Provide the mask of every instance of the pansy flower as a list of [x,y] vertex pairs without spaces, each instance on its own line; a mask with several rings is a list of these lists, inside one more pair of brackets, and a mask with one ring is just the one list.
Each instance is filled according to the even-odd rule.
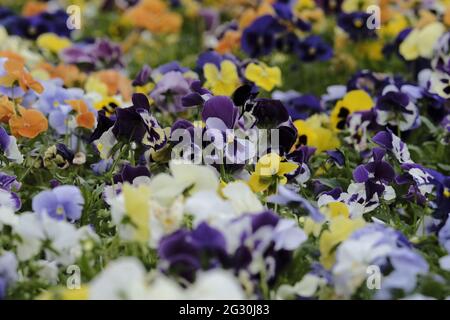
[[228,60],[223,60],[220,65],[220,69],[215,65],[211,63],[207,63],[203,66],[203,70],[204,74],[206,80],[204,84],[206,88],[210,89],[213,94],[218,95],[225,95],[230,96],[239,85],[240,81],[236,66],[234,63]]
[[282,81],[281,76],[281,70],[277,67],[270,67],[262,63],[257,64],[255,63],[251,63],[246,66],[245,72],[245,77],[249,80],[254,82],[258,86],[267,91],[271,91],[275,86],[280,86]]
[[370,17],[371,17],[369,13],[363,12],[353,12],[349,13],[341,13],[338,18],[337,25],[347,33],[352,40],[357,41],[376,38],[376,30],[368,27],[368,21]]
[[166,73],[157,81],[156,85],[152,91],[151,90],[150,96],[154,101],[157,107],[164,112],[176,113],[184,110],[182,102],[182,98],[190,92],[190,83],[192,79],[185,78],[180,72],[172,71]]
[[241,47],[243,51],[253,58],[268,55],[274,48],[276,44],[276,35],[285,29],[272,15],[265,15],[264,16],[257,18],[251,25],[244,29],[241,39]]
[[356,182],[361,183],[365,183],[367,197],[370,200],[375,193],[379,195],[379,196],[383,193],[385,189],[384,185],[392,182],[395,176],[395,172],[392,166],[387,162],[383,160],[385,153],[384,149],[378,148],[374,148],[372,151],[373,160],[366,164],[360,165],[354,170],[353,175]]
[[416,128],[420,123],[418,107],[412,102],[408,95],[399,91],[395,86],[387,86],[383,91],[383,95],[378,100],[375,108],[377,115],[376,120],[379,125],[390,125],[399,128],[400,131],[404,131]]
[[415,60],[419,58],[423,58],[430,59],[433,53],[433,47],[439,38],[445,31],[445,26],[439,22],[434,22],[427,25],[422,28],[415,28],[411,31],[400,45],[399,50],[404,59],[408,61]]
[[84,203],[84,199],[80,191],[76,186],[68,185],[62,185],[64,186],[59,186],[51,190],[42,191],[33,198],[32,205],[33,211],[38,214],[46,214],[55,219],[60,220],[66,219],[74,221],[80,219]]
[[82,100],[67,100],[66,102],[74,109],[77,114],[76,117],[77,126],[89,129],[93,129],[96,121],[94,113],[90,111],[88,107],[84,101]]
[[331,113],[330,118],[331,125],[333,129],[338,131],[344,129],[347,121],[347,117],[354,112],[370,110],[374,105],[374,103],[370,96],[363,90],[354,90],[347,93],[343,98],[343,99],[338,101],[335,106]]
[[288,111],[290,116],[293,121],[301,119],[304,120],[314,113],[319,113],[323,111],[322,105],[320,100],[315,96],[311,94],[301,94],[293,90],[291,90],[284,92],[278,91],[274,91],[272,95],[274,99],[282,101]]
[[48,127],[48,123],[47,119],[40,111],[33,109],[27,109],[20,107],[17,113],[10,117],[9,123],[12,134],[17,137],[34,138],[43,132],[47,131]]
[[46,34],[42,34],[37,38],[36,42],[38,46],[42,49],[47,50],[52,53],[57,54],[64,49],[71,46],[72,42],[68,39],[63,37],[59,37],[59,36],[53,33],[44,33]]
[[16,192],[20,190],[22,184],[16,180],[18,179],[15,176],[11,176],[0,171],[0,207],[8,207],[14,211],[18,211],[22,206],[22,202],[19,196]]
[[332,270],[334,284],[336,293],[346,298],[350,298],[357,289],[366,282],[367,272],[367,268],[371,265],[375,265],[383,274],[383,281],[386,285],[376,292],[376,298],[381,299],[386,299],[391,298],[395,291],[403,290],[404,294],[414,290],[418,275],[425,275],[428,271],[428,265],[424,258],[415,251],[405,236],[401,233],[388,227],[378,224],[368,224],[368,225],[356,231],[336,249],[336,263]]
[[257,163],[255,167],[255,171],[251,175],[248,183],[254,192],[261,192],[266,190],[275,183],[279,183],[284,184],[288,181],[285,175],[292,172],[298,168],[298,165],[292,162],[282,161],[282,158],[278,154],[274,153],[269,153],[260,158]]
[[21,154],[17,145],[17,141],[15,137],[9,135],[3,127],[0,127],[0,150],[4,152],[5,156],[11,161],[21,164],[23,161],[23,155]]
[[302,61],[308,62],[317,61],[326,61],[331,59],[333,55],[333,51],[332,47],[327,44],[320,36],[312,35],[300,41],[294,50]]
[[30,73],[25,70],[25,66],[24,61],[16,59],[10,58],[4,62],[3,66],[6,74],[1,76],[0,77],[0,84],[9,87],[13,87],[15,83],[18,83],[21,89],[26,92],[31,89],[37,93],[42,93],[43,87],[39,82],[34,79]]
[[328,128],[329,118],[325,115],[317,115],[317,114],[310,117],[305,120],[298,120],[294,121],[294,125],[297,130],[298,135],[295,146],[299,146],[304,145],[316,148],[317,152],[321,152],[338,148],[341,144],[340,141],[334,132]]

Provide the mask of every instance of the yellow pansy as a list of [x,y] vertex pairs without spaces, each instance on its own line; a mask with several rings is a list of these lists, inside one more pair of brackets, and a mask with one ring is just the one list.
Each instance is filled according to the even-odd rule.
[[145,242],[149,239],[150,234],[149,229],[149,212],[150,188],[146,185],[143,184],[135,187],[127,183],[123,187],[123,192],[125,204],[125,210],[136,230],[135,234],[134,236],[135,240]]
[[408,21],[405,16],[399,13],[397,13],[392,15],[386,23],[380,30],[381,35],[393,38],[397,36],[400,32],[408,27]]
[[[321,208],[321,210],[326,216],[330,227],[322,233],[319,242],[319,247],[321,254],[320,262],[328,269],[332,267],[335,261],[335,249],[338,244],[345,240],[356,230],[363,227],[366,224],[363,218],[350,219],[348,206],[341,202],[332,202]],[[315,227],[308,226],[310,230]]]
[[204,75],[206,80],[205,87],[211,90],[214,95],[225,95],[230,96],[235,90],[239,86],[240,82],[236,66],[232,62],[228,60],[221,61],[220,70],[217,67],[217,66],[211,63],[206,63],[203,68]]
[[417,28],[412,30],[401,44],[399,48],[400,53],[404,58],[405,60],[410,61],[418,59],[419,57],[426,58],[431,58],[433,53],[433,47],[436,42],[439,38],[445,31],[445,27],[442,23],[438,22],[433,22],[420,29]]
[[88,92],[94,92],[99,94],[102,96],[107,96],[108,92],[108,88],[106,84],[96,77],[94,76],[89,76],[89,77],[86,82],[85,86],[85,90]]
[[275,153],[269,153],[260,158],[257,163],[255,169],[250,178],[248,183],[251,188],[254,192],[261,192],[267,190],[271,186],[275,179],[279,181],[281,184],[285,184],[287,182],[287,178],[284,175],[289,173],[297,169],[298,165],[294,163],[287,162],[283,162],[281,157]]
[[262,88],[267,91],[271,91],[275,86],[281,86],[281,70],[277,67],[270,67],[262,63],[257,64],[255,63],[250,63],[245,70],[245,77],[249,80],[253,82],[258,86]]
[[342,202],[337,201],[335,202],[331,202],[326,205],[321,207],[320,210],[325,216],[327,218],[322,222],[315,222],[312,218],[308,217],[304,218],[304,225],[303,229],[307,235],[313,234],[316,238],[319,236],[322,229],[323,224],[330,220],[339,216],[343,216],[344,217],[349,218],[350,214],[349,208],[346,204]]
[[62,50],[66,48],[71,46],[72,44],[70,40],[64,37],[60,37],[57,35],[53,33],[45,33],[40,35],[37,39],[37,45],[42,49],[44,49],[57,54]]
[[348,115],[349,115],[355,112],[369,110],[374,106],[374,102],[368,93],[363,90],[354,90],[347,93],[342,100],[339,100],[336,104],[330,116],[331,125],[333,129],[338,131],[344,129]]
[[335,149],[340,147],[340,141],[334,132],[326,127],[327,126],[328,118],[326,115],[314,115],[309,118],[305,120],[296,120],[294,123],[298,133],[298,137],[295,146],[296,148],[300,145],[305,145],[317,148],[317,152],[322,152],[328,150]]

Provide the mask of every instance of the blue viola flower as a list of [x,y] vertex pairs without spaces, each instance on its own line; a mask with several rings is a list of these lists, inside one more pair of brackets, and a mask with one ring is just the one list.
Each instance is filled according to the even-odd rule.
[[270,54],[276,45],[276,35],[284,31],[286,29],[275,18],[269,15],[265,15],[258,18],[248,27],[243,32],[241,42],[241,47],[243,51],[251,57],[254,58]]
[[67,220],[74,221],[79,220],[81,217],[84,203],[84,199],[78,187],[71,185],[65,185],[61,186],[58,186],[51,190],[42,191],[33,198],[32,203],[33,211],[39,214],[46,214],[55,219],[60,220],[69,219]]
[[300,41],[294,49],[297,54],[301,60],[306,62],[321,61],[327,61],[332,58],[333,54],[333,50],[331,46],[326,43],[320,36],[312,35]]
[[347,33],[352,40],[357,41],[363,40],[372,39],[377,37],[376,30],[368,27],[368,19],[372,16],[368,13],[364,12],[354,12],[350,13],[341,13],[338,18],[337,25]]

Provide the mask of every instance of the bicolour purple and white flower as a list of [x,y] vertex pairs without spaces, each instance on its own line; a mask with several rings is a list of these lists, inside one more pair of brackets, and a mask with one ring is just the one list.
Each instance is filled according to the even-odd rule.
[[20,152],[17,143],[17,139],[13,136],[8,135],[6,131],[3,127],[0,126],[0,151],[3,151],[7,159],[13,162],[20,164],[22,163],[24,159],[22,154]]
[[16,192],[21,188],[21,183],[17,181],[15,176],[11,176],[7,174],[0,172],[0,207],[6,207],[11,209],[15,211],[19,210],[22,204],[21,200],[19,196]]
[[59,186],[51,190],[42,191],[33,198],[32,205],[33,211],[39,214],[45,214],[57,220],[63,220],[67,219],[73,221],[79,220],[81,217],[84,203],[84,199],[78,187],[70,185],[62,185],[64,186]]
[[378,100],[375,108],[377,116],[376,117],[376,122],[380,125],[384,126],[389,125],[394,127],[398,127],[401,131],[405,131],[417,128],[420,124],[419,111],[417,107],[408,95],[400,91],[397,87],[392,85],[393,86],[386,86],[383,90],[382,95]]
[[375,143],[389,151],[393,153],[393,154],[400,164],[408,163],[412,163],[409,150],[407,145],[397,136],[388,128],[387,131],[381,131],[376,134],[372,139]]

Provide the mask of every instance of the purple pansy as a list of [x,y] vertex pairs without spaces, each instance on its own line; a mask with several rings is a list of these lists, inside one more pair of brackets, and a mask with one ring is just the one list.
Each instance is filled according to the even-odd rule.
[[122,52],[121,47],[117,44],[113,43],[106,39],[98,39],[91,43],[78,43],[60,52],[60,57],[66,64],[76,64],[80,67],[91,71],[93,70],[97,70],[113,68],[121,68],[125,65],[122,60]]
[[374,28],[368,28],[368,21],[371,16],[369,13],[363,12],[353,12],[351,13],[341,13],[338,17],[337,25],[342,29],[349,35],[352,40],[357,41],[373,38],[376,38],[376,32]]
[[241,46],[243,51],[253,58],[269,55],[276,45],[276,34],[286,30],[272,15],[264,15],[264,16],[257,18],[251,25],[244,29],[241,41]]
[[326,43],[320,36],[312,35],[300,41],[297,46],[294,50],[300,59],[305,62],[322,61],[326,61],[332,58],[333,54],[333,50],[331,46]]
[[55,219],[60,220],[67,219],[73,221],[79,220],[81,217],[84,203],[84,199],[78,187],[71,185],[62,185],[50,190],[42,191],[33,198],[32,203],[33,211],[39,214],[46,214]]
[[154,100],[156,105],[161,111],[166,112],[174,113],[179,112],[184,110],[182,102],[182,98],[190,92],[190,84],[191,80],[186,78],[179,72],[171,71],[164,74],[150,94],[150,97]]

